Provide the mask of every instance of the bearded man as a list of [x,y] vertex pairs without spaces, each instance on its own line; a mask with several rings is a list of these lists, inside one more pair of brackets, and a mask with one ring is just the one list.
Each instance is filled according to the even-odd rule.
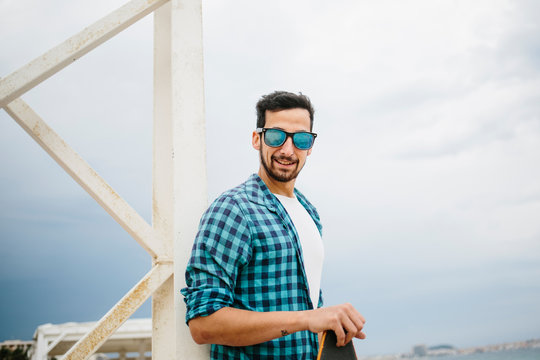
[[312,104],[306,95],[277,91],[261,97],[257,104],[257,126],[252,135],[252,146],[261,155],[258,173],[250,176],[246,182],[220,195],[203,215],[186,271],[186,288],[181,290],[187,306],[186,320],[195,343],[212,344],[211,359],[316,359],[318,348],[318,334],[326,330],[332,330],[336,333],[338,346],[344,346],[354,337],[363,339],[364,318],[350,303],[324,308],[320,287],[324,253],[321,235],[322,227],[317,210],[295,186],[295,181],[311,152],[317,135],[312,132],[314,115]]

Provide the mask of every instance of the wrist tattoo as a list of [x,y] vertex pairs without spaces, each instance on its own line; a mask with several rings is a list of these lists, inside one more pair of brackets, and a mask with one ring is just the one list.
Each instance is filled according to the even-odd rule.
[[281,335],[284,336],[288,335],[290,333],[286,330],[281,330]]

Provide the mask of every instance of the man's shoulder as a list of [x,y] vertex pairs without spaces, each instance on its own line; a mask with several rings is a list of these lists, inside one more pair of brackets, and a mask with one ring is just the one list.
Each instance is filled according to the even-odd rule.
[[244,182],[220,194],[213,202],[211,207],[227,205],[228,206],[236,206],[234,205],[242,206],[243,204],[256,203],[264,203],[265,190],[261,184],[260,178],[255,174],[253,174]]
[[306,207],[306,206],[316,211],[316,208],[301,191],[296,188],[295,187],[294,192],[299,202]]
[[251,187],[250,182],[251,176],[249,179],[242,183],[232,188],[225,191],[218,196],[214,201],[221,201],[240,200],[248,198],[248,194],[247,189]]

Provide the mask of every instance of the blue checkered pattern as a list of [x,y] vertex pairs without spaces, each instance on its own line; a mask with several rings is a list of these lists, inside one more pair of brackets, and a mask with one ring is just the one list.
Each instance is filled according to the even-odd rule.
[[[187,306],[186,322],[196,317],[207,316],[224,307],[231,307],[260,312],[283,311],[297,311],[313,309],[303,264],[302,251],[295,228],[287,212],[258,175],[254,174],[244,183],[226,192],[216,199],[202,217],[186,272],[187,287],[181,290]],[[253,346],[239,347],[212,345],[211,359],[316,359],[318,349],[317,336],[309,331],[301,331],[277,339]],[[321,233],[322,227],[317,211],[300,192],[295,189],[296,196],[312,217]],[[318,306],[323,306],[321,295]]]

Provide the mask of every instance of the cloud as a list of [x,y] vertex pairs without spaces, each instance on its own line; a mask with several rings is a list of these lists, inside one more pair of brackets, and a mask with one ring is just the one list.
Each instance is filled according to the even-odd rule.
[[[482,1],[383,1],[379,2],[265,1],[203,2],[209,199],[244,180],[259,167],[257,153],[250,146],[255,120],[254,105],[259,96],[279,88],[309,94],[316,107],[315,130],[320,135],[297,185],[317,205],[323,219],[327,258],[324,284],[328,302],[351,301],[360,305],[372,332],[361,348],[363,352],[405,351],[416,342],[446,341],[474,345],[507,338],[490,319],[492,313],[503,310],[508,332],[525,336],[535,333],[524,312],[533,313],[539,292],[536,285],[540,231],[536,216],[539,212],[540,110],[537,99],[540,87],[538,2]],[[152,77],[152,20],[149,16],[25,95],[24,99],[131,204],[149,221],[151,205]],[[61,275],[63,255],[75,269],[71,275],[90,273],[93,265],[81,255],[97,255],[102,275],[114,270],[122,280],[147,269],[146,255],[97,205],[15,125],[5,112],[0,112],[0,160],[4,169],[0,178],[3,191],[2,246],[10,250],[2,257],[3,274],[30,281],[43,253],[53,264],[50,274]],[[0,43],[7,55],[0,60],[2,77],[122,4],[122,0],[85,2],[63,0],[52,3],[25,1],[3,1],[6,10],[0,14]],[[109,282],[101,296],[112,303],[118,298]],[[450,321],[456,330],[468,316],[467,332],[450,331],[443,323]],[[122,262],[102,249],[109,247],[124,253]],[[60,255],[45,247],[50,243],[66,246]],[[88,314],[100,314],[100,309],[89,305]]]

